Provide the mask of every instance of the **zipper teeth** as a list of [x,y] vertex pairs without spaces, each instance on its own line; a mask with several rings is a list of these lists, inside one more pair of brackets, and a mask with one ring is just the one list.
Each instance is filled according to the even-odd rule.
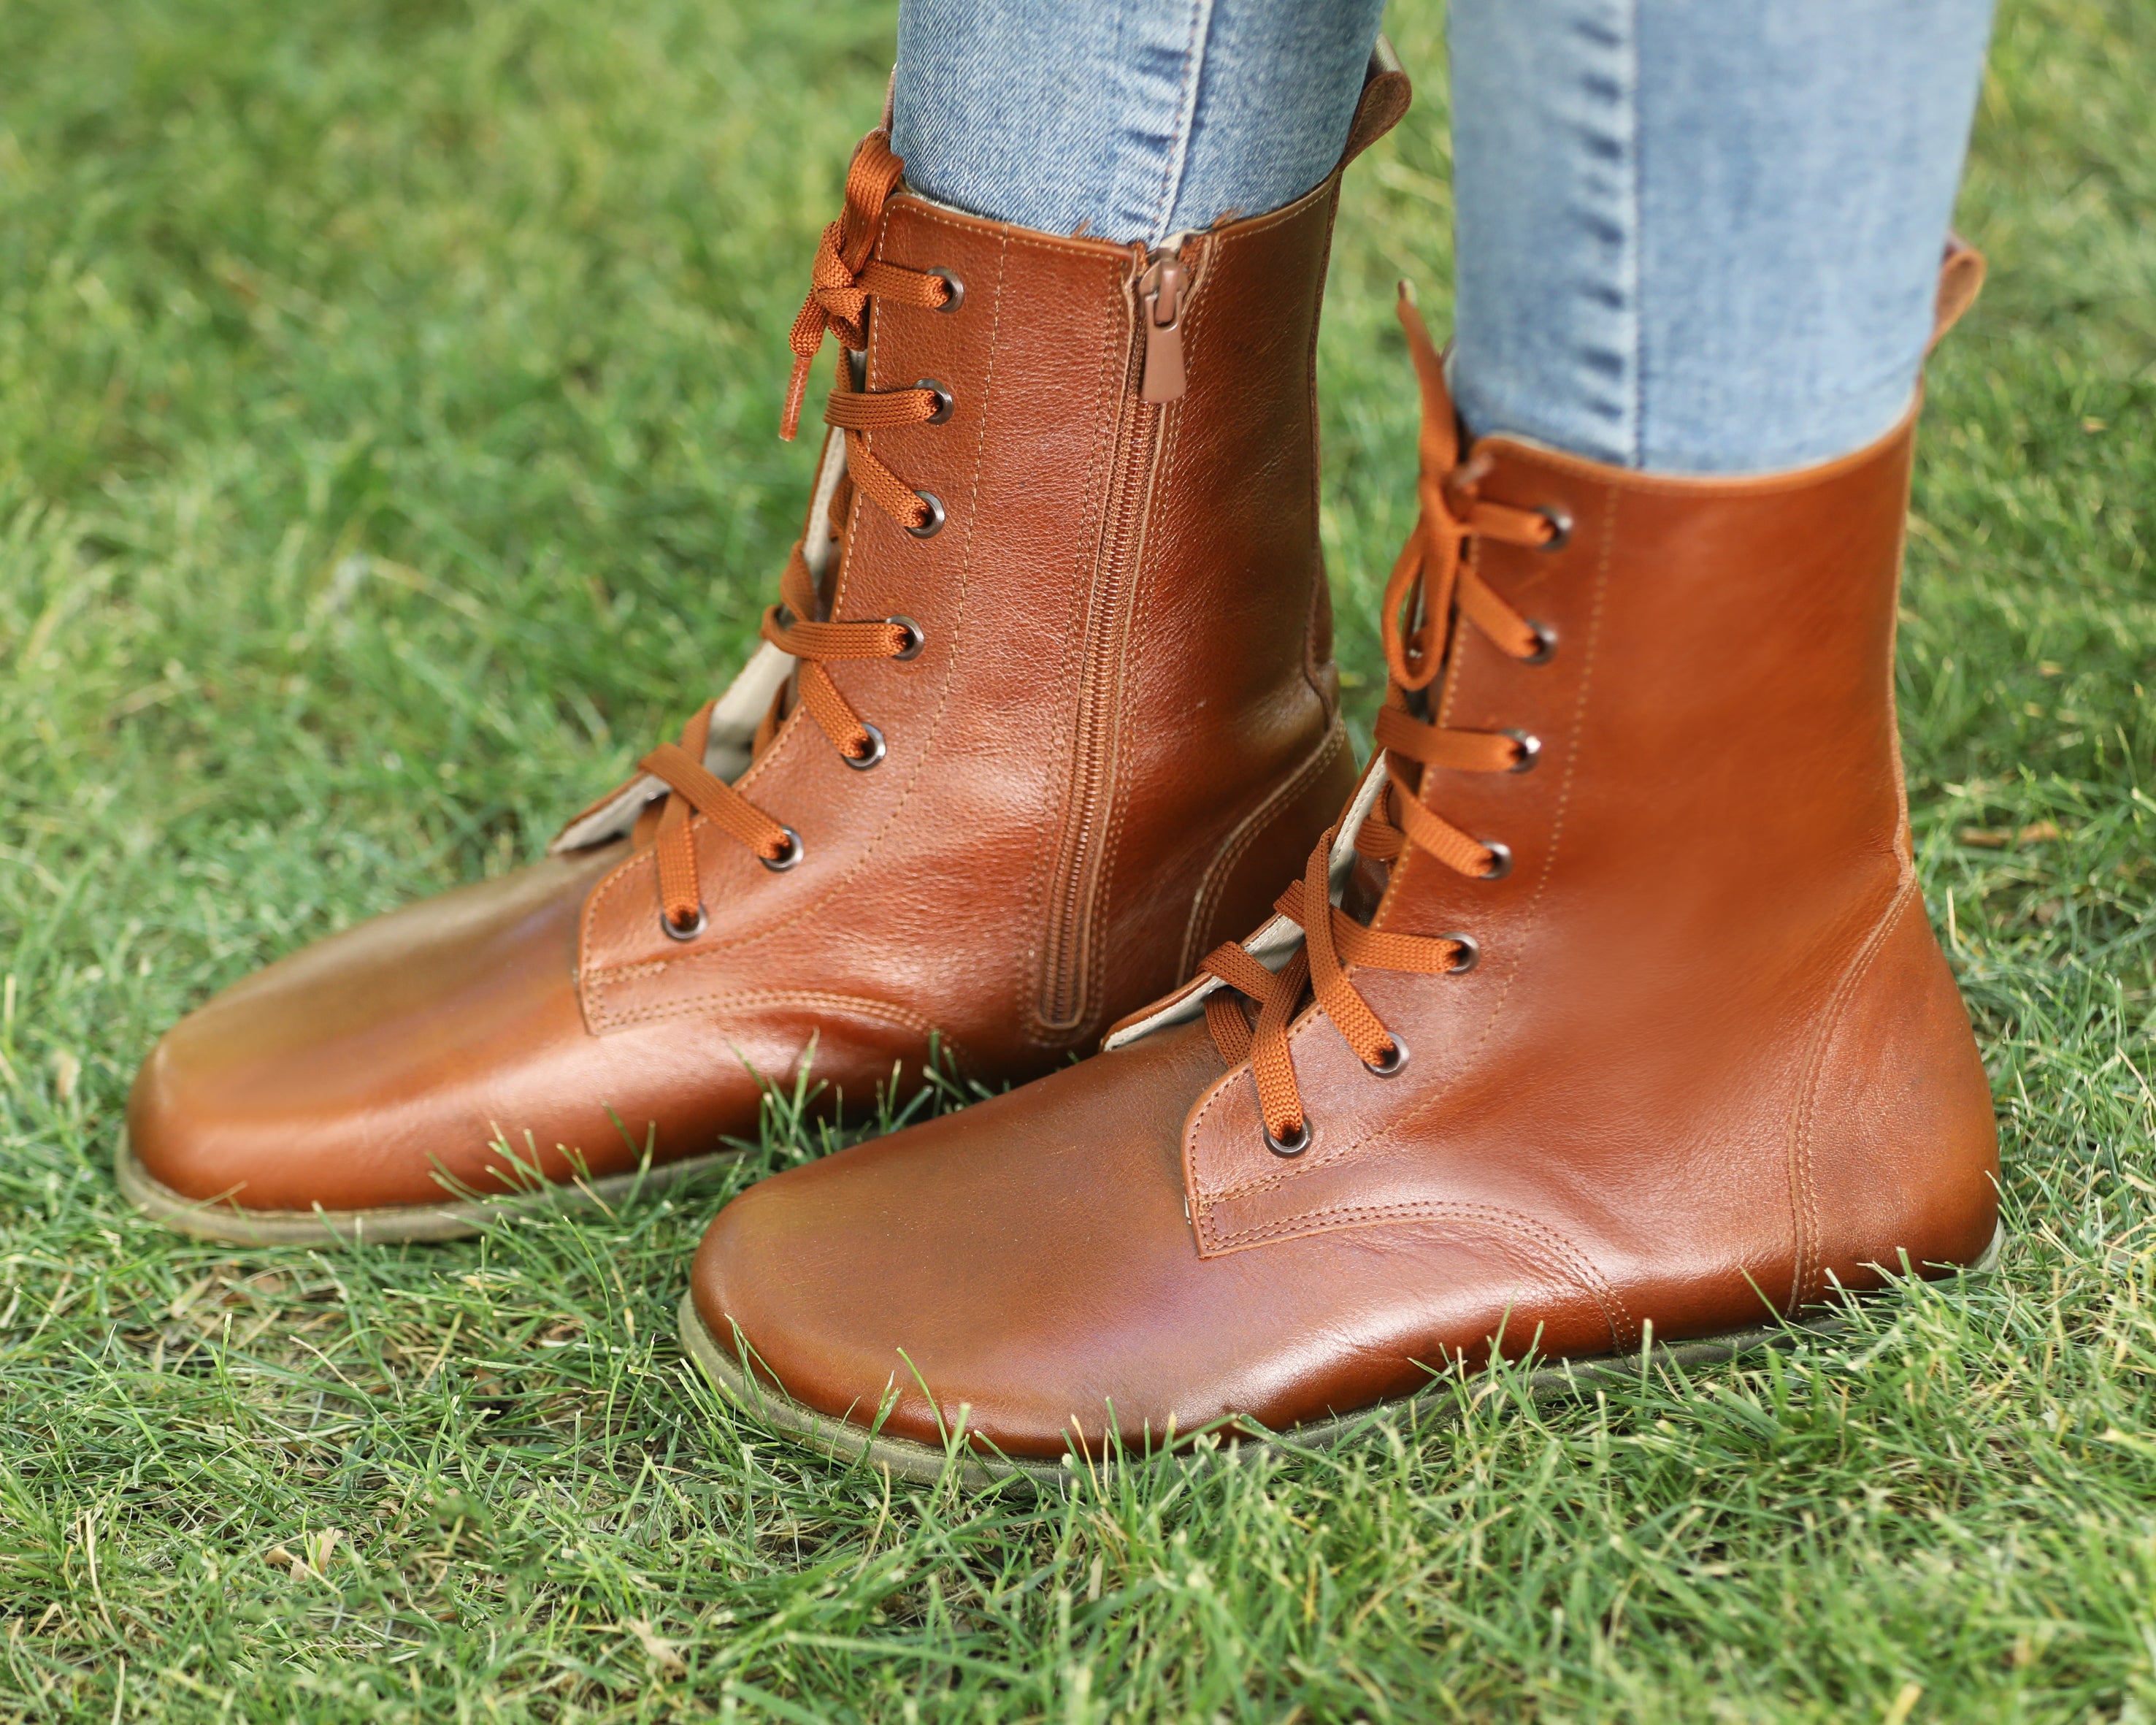
[[1147,487],[1160,409],[1139,399],[1145,339],[1142,309],[1135,324],[1117,439],[1121,455],[1109,529],[1096,569],[1081,671],[1072,790],[1050,899],[1050,919],[1045,946],[1040,1017],[1047,1028],[1067,1028],[1082,1021],[1086,1008],[1084,964],[1105,806],[1116,706],[1116,645],[1132,553]]

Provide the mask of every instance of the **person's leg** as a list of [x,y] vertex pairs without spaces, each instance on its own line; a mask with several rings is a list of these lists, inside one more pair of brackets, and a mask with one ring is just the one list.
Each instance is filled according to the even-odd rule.
[[1681,473],[1773,471],[1853,450],[1883,432],[1907,407],[1931,324],[1934,284],[1979,82],[1992,0],[1455,0],[1450,14],[1458,268],[1453,389],[1475,434],[1516,433],[1610,464]]
[[912,190],[960,209],[1047,232],[1158,245],[1170,234],[1203,230],[1224,217],[1261,214],[1291,202],[1322,181],[1341,154],[1376,37],[1383,0],[1329,0],[1319,6],[1270,0],[1120,0],[1117,4],[998,3],[998,0],[902,0],[891,136]]

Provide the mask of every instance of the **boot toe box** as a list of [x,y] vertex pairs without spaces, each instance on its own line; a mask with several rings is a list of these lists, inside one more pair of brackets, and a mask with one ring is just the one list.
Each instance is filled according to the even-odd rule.
[[128,1105],[129,1149],[143,1172],[169,1192],[191,1202],[228,1201],[250,1210],[337,1211],[442,1202],[454,1184],[488,1182],[501,1162],[494,1141],[553,1110],[532,1106],[591,1079],[574,980],[576,914],[589,870],[552,862],[376,919],[292,955],[220,993],[167,1032],[137,1074]]
[[1073,1445],[1096,1450],[1111,1424],[1126,1439],[1190,1429],[1226,1414],[1249,1386],[1235,1382],[1243,1339],[1236,1324],[1210,1325],[1211,1358],[1194,1357],[1192,1341],[1214,1298],[1235,1305],[1245,1265],[1200,1266],[1183,1211],[1178,1150],[1182,1115],[1214,1057],[1188,1044],[1168,1058],[1192,1069],[1122,1089],[1122,1117],[1103,1115],[1100,1104],[1122,1066],[1161,1062],[1159,1049],[1096,1059],[954,1115],[776,1176],[739,1195],[713,1222],[696,1258],[690,1287],[698,1316],[717,1345],[760,1379],[810,1410],[936,1448],[962,1419],[976,1442],[1016,1456],[1058,1456]]
[[1286,1236],[1251,1249],[1204,1254],[1183,1208],[1185,1119],[1221,1069],[1201,1023],[1090,1061],[968,1110],[773,1177],[734,1199],[709,1228],[691,1273],[696,1312],[716,1346],[801,1408],[938,1450],[961,1419],[973,1444],[1016,1458],[1101,1453],[1111,1433],[1125,1450],[1145,1450],[1233,1419],[1276,1430],[1338,1418],[1424,1388],[1451,1363],[1535,1344],[1554,1353],[1608,1352],[1612,1331],[1594,1298],[1504,1233],[1435,1213]]

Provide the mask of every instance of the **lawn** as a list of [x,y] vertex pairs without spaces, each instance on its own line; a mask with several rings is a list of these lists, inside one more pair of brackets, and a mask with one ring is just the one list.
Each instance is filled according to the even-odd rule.
[[[768,1143],[721,1180],[588,1224],[546,1216],[449,1248],[239,1251],[178,1239],[133,1218],[110,1165],[132,1068],[164,1024],[267,958],[412,896],[515,865],[716,687],[747,649],[798,522],[813,458],[775,440],[788,322],[892,54],[891,8],[832,0],[8,0],[0,28],[0,1719],[1057,1719],[2156,1720],[2156,590],[2146,503],[2156,487],[2156,0],[2006,0],[1960,221],[1994,261],[1988,293],[1933,368],[1898,673],[1923,883],[1978,1022],[2003,1128],[2011,1244],[1997,1278],[1913,1292],[1757,1369],[1639,1379],[1539,1408],[1498,1372],[1452,1424],[1381,1425],[1338,1450],[1095,1480],[1047,1500],[895,1486],[773,1441],[713,1398],[677,1352],[672,1313],[701,1223],[742,1183],[819,1147],[775,1117]],[[1396,0],[1389,23],[1421,100],[1348,182],[1323,342],[1327,541],[1358,723],[1377,698],[1376,592],[1411,516],[1415,404],[1389,287],[1407,273],[1442,325],[1450,257],[1440,11]]]

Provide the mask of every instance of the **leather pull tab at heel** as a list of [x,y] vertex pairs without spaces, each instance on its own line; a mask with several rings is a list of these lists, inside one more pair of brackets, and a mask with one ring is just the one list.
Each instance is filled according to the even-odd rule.
[[1406,113],[1412,100],[1412,85],[1389,41],[1380,35],[1373,51],[1362,92],[1336,173],[1392,130]]
[[1934,322],[1926,348],[1928,356],[1959,321],[1978,296],[1986,276],[1988,265],[1983,253],[1955,234],[1949,231],[1940,269],[1936,295]]

